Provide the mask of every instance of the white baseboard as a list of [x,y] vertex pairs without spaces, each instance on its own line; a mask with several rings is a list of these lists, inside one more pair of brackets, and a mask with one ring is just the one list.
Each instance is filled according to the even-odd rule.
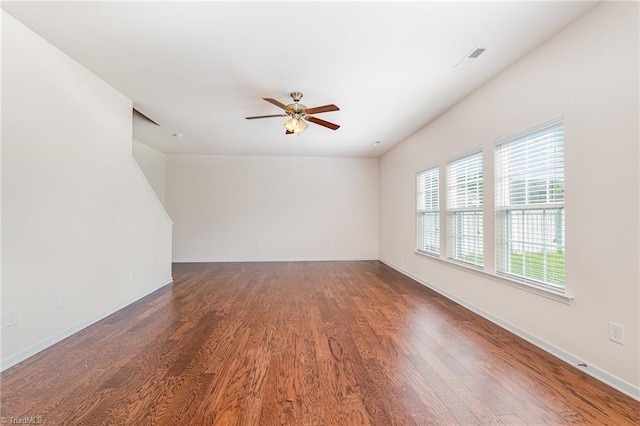
[[285,257],[281,258],[277,257],[265,257],[263,258],[177,258],[172,260],[172,263],[220,263],[265,262],[312,262],[335,261],[377,261],[378,257]]
[[135,302],[165,286],[173,282],[173,278],[168,278],[152,288],[137,295],[128,300],[113,307],[101,313],[87,319],[75,325],[45,339],[32,346],[25,349],[7,358],[0,361],[0,371],[3,371],[17,364],[72,335],[93,324],[103,319],[121,309]]
[[[404,275],[433,290],[445,297],[461,305],[501,327],[513,333],[545,351],[613,388],[639,401],[640,401],[640,387],[626,381],[548,342],[474,305],[419,277],[384,259],[378,259],[383,263],[396,270]],[[578,364],[586,364],[586,367],[580,366]]]

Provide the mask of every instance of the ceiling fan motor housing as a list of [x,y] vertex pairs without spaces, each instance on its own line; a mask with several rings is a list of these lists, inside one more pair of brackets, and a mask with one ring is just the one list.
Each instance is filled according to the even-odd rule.
[[302,114],[307,108],[305,105],[299,103],[300,99],[303,97],[303,93],[299,92],[291,92],[290,95],[291,97],[294,101],[295,102],[286,106],[292,109],[292,113]]

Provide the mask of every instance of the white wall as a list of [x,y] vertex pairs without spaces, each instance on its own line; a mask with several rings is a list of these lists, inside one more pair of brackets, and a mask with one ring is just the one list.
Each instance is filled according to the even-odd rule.
[[163,153],[154,149],[143,143],[133,140],[133,155],[141,169],[158,198],[160,202],[164,205],[165,201],[166,163],[166,155]]
[[[582,360],[589,365],[587,371],[640,398],[640,361],[639,192],[639,32],[637,3],[604,3],[384,156],[380,164],[380,255],[381,259],[445,293],[569,360]],[[566,179],[566,270],[567,290],[576,298],[568,305],[508,286],[492,278],[454,268],[445,262],[415,254],[415,173],[437,162],[441,165],[480,144],[484,150],[485,186],[485,258],[487,272],[493,272],[493,152],[495,138],[522,130],[558,116],[564,116]],[[608,321],[624,324],[626,344],[620,345],[608,340]]]
[[[7,14],[2,12],[2,305],[3,317],[2,340],[2,368],[6,368],[111,312],[171,281],[171,223],[144,179],[132,156],[132,102]],[[18,325],[4,329],[4,315],[8,309],[17,309]],[[54,309],[55,293],[63,293],[63,308]]]
[[173,244],[174,262],[200,261],[378,259],[378,159],[293,157],[258,157],[187,155],[167,155],[166,207],[175,224]]

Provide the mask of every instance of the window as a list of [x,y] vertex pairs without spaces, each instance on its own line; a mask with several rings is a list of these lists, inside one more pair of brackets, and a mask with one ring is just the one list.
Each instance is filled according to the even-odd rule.
[[563,288],[565,280],[565,249],[564,232],[565,228],[564,203],[564,166],[563,123],[557,123],[502,143],[496,147],[496,265],[497,273],[556,288]]
[[439,222],[440,218],[439,209],[439,168],[435,167],[416,174],[416,180],[417,198],[416,202],[417,214],[417,250],[428,254],[439,255],[440,251]]
[[448,258],[478,266],[483,266],[483,187],[482,152],[476,153],[449,163],[447,169],[447,244]]

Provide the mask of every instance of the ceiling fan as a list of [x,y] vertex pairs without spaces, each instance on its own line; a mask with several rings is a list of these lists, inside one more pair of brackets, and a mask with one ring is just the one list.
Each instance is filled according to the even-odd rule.
[[292,104],[286,105],[275,99],[269,98],[262,98],[266,101],[284,110],[285,114],[280,114],[256,116],[244,117],[249,120],[254,119],[277,117],[290,117],[288,121],[284,123],[285,134],[301,134],[308,126],[306,122],[311,122],[328,128],[333,130],[337,130],[341,126],[315,117],[312,115],[327,112],[338,111],[339,109],[336,105],[332,104],[312,108],[308,108],[299,102],[303,95],[301,92],[292,92],[290,95],[294,102]]

